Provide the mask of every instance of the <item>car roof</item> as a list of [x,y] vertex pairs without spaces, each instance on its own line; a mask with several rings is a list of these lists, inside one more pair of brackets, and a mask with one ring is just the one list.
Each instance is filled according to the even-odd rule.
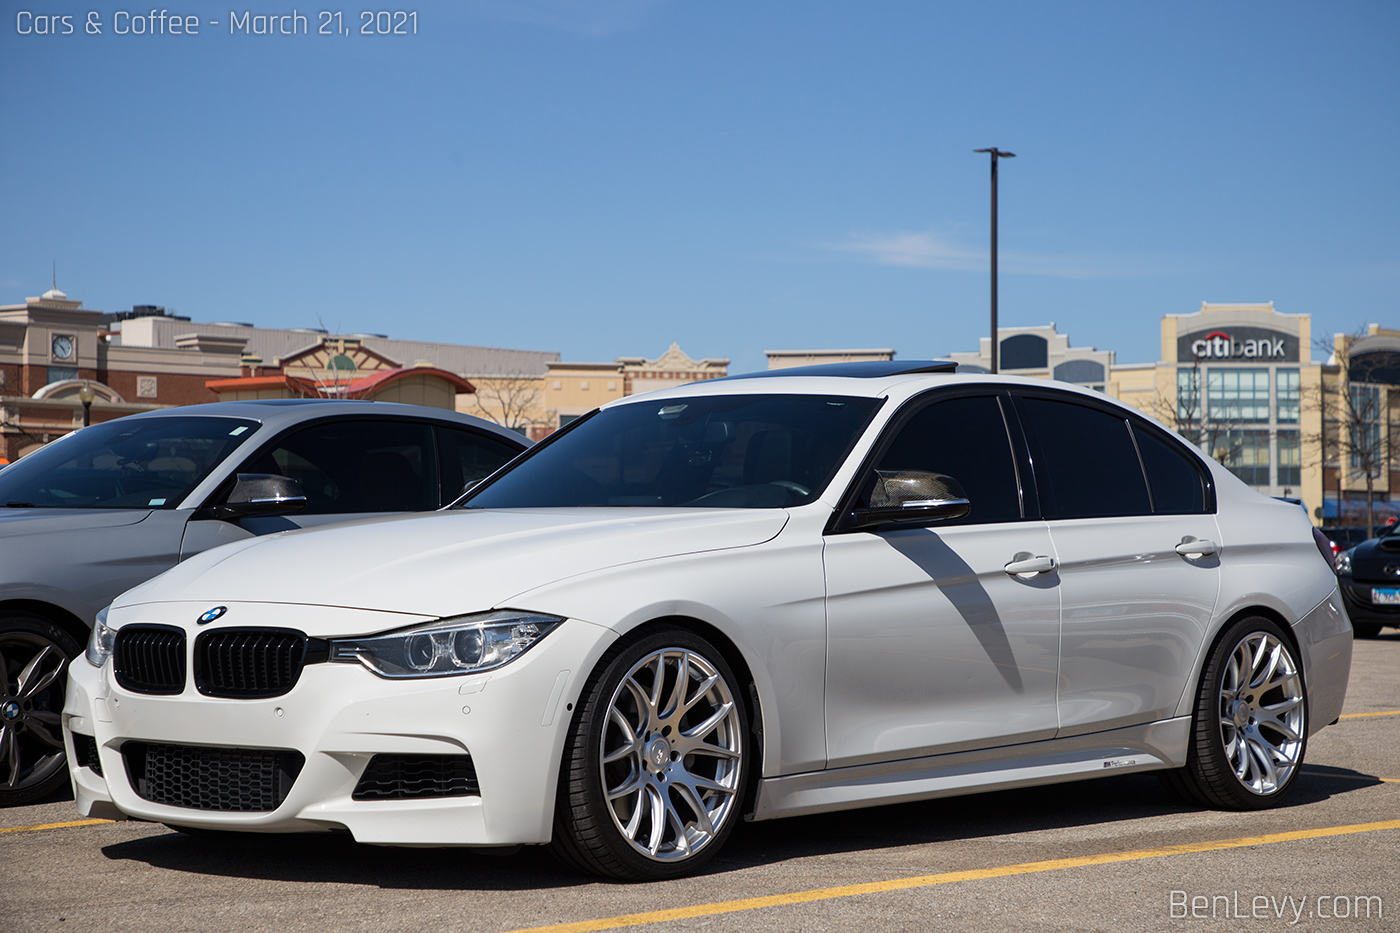
[[910,361],[900,364],[879,360],[877,366],[864,363],[842,363],[758,372],[695,382],[617,400],[601,407],[606,408],[645,400],[693,397],[698,394],[773,394],[818,395],[904,399],[928,389],[947,386],[994,385],[1006,387],[1049,388],[1126,406],[1102,393],[1074,384],[1032,377],[994,375],[979,371],[951,372],[952,364],[942,361]]
[[205,417],[221,417],[254,420],[275,430],[323,417],[362,416],[423,419],[456,424],[481,430],[501,437],[523,447],[530,447],[530,442],[521,434],[484,419],[447,409],[379,401],[324,399],[260,399],[241,401],[219,402],[183,406],[127,416],[133,418]]

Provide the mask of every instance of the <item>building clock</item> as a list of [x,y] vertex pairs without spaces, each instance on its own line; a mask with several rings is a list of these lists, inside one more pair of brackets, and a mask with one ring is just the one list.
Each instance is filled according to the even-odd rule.
[[73,357],[74,349],[74,337],[66,335],[57,335],[52,338],[51,345],[53,358],[57,360],[68,360]]

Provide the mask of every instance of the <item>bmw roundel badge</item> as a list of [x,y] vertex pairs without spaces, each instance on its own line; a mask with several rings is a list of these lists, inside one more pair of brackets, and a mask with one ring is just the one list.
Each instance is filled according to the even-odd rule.
[[198,617],[197,624],[202,625],[207,624],[216,620],[223,616],[227,611],[227,607],[223,606],[217,606],[207,611]]

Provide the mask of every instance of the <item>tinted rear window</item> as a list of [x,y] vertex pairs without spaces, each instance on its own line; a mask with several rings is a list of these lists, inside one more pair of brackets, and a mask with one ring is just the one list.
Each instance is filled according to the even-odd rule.
[[1035,454],[1035,473],[1046,518],[1080,518],[1148,514],[1152,512],[1146,484],[1126,417],[1083,405],[1045,398],[1025,397],[1021,400]]
[[1135,425],[1134,432],[1151,489],[1154,511],[1160,514],[1192,514],[1205,512],[1205,488],[1200,469],[1187,454],[1149,430]]

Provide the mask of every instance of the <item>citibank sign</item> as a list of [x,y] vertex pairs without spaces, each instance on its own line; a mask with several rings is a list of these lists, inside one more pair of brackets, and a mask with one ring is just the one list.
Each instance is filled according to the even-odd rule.
[[1256,328],[1236,328],[1229,332],[1221,330],[1185,335],[1179,338],[1178,359],[1188,359],[1200,361],[1233,361],[1296,362],[1298,358],[1298,340],[1297,336]]

